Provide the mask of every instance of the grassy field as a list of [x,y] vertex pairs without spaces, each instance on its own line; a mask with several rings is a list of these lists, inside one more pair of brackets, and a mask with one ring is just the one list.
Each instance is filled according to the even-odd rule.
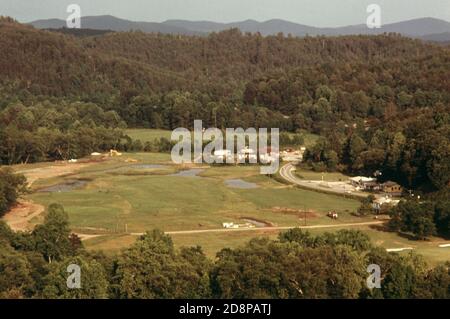
[[[176,173],[192,167],[172,165],[169,154],[133,153],[83,167],[79,171],[63,176],[37,180],[32,187],[33,192],[25,198],[46,206],[53,203],[61,203],[68,212],[73,230],[85,234],[99,234],[103,236],[84,241],[88,250],[102,249],[110,253],[116,252],[134,242],[137,237],[129,233],[138,233],[157,228],[168,231],[220,229],[223,222],[243,223],[243,218],[250,218],[276,226],[304,226],[306,213],[306,225],[338,225],[342,223],[356,223],[374,221],[369,217],[363,219],[352,214],[361,205],[358,201],[337,196],[304,190],[280,183],[269,177],[260,175],[258,166],[203,166],[197,177],[172,176]],[[278,231],[255,230],[224,233],[171,234],[176,247],[201,245],[208,256],[214,257],[217,252],[226,247],[238,247],[254,237],[261,236],[276,238]],[[360,228],[369,235],[375,244],[385,248],[413,247],[415,252],[422,254],[432,263],[450,260],[450,250],[437,247],[443,240],[435,239],[427,242],[413,241],[396,234],[365,226]],[[43,188],[74,180],[83,180],[87,183],[81,187],[65,192],[37,192]],[[230,188],[224,183],[230,179],[238,179],[255,184],[257,188],[246,189]],[[341,214],[338,221],[329,219],[325,213],[335,209]],[[46,164],[15,167],[21,170],[44,168],[54,164]],[[316,179],[320,174],[308,171],[302,172],[306,178]],[[339,228],[309,230],[313,233],[338,230]],[[342,177],[336,174],[326,175],[327,180],[335,180]],[[39,224],[44,217],[40,216],[31,222]],[[142,168],[146,164],[157,165],[150,168]]]
[[[132,164],[117,159],[112,161],[87,167],[75,174],[65,177],[53,178],[49,181],[40,181],[34,185],[35,189],[62,183],[68,180],[80,179],[89,181],[84,187],[66,192],[36,192],[29,196],[33,201],[47,206],[54,202],[62,204],[69,213],[72,226],[78,230],[96,228],[113,232],[122,231],[126,228],[130,232],[141,232],[154,228],[159,228],[165,231],[194,230],[220,228],[223,222],[241,222],[244,217],[262,220],[276,226],[295,226],[305,223],[301,211],[308,210],[314,214],[308,222],[312,224],[334,223],[325,214],[330,210],[338,208],[342,222],[353,222],[361,220],[351,215],[359,205],[359,201],[289,187],[259,174],[259,168],[255,166],[241,166],[204,168],[198,177],[171,176],[175,172],[185,168],[169,164],[165,155],[140,153],[127,156],[140,161]],[[249,189],[229,188],[224,180],[237,178],[254,183],[259,188]],[[144,169],[134,167],[143,164],[161,164],[166,166],[151,169]]]
[[[374,244],[387,249],[411,247],[413,252],[422,255],[429,263],[434,264],[450,260],[450,248],[438,248],[439,244],[444,243],[443,239],[434,238],[428,241],[422,241],[410,240],[395,233],[382,231],[369,226],[363,226],[359,227],[351,227],[351,229],[360,230],[366,233],[371,239]],[[179,234],[175,235],[171,235],[174,241],[177,246],[194,246],[199,244],[208,256],[214,257],[216,253],[225,247],[230,247],[235,248],[243,245],[252,238],[257,237],[267,237],[271,239],[276,239],[279,233],[278,231],[250,231],[248,232],[239,232],[239,237],[235,234],[229,233],[193,235]],[[319,235],[325,232],[335,232],[344,228],[335,228],[331,229],[312,229],[307,231],[314,235]],[[407,254],[411,251],[404,251],[399,254]]]
[[[152,142],[158,140],[162,137],[166,138],[170,140],[172,131],[168,130],[154,129],[128,129],[124,132],[134,140],[139,140],[143,143],[148,142]],[[303,131],[299,133],[303,136],[305,146],[310,147],[314,145],[319,137],[318,135]]]
[[[183,234],[172,234],[171,236],[176,247],[189,246],[201,246],[207,256],[214,258],[218,252],[224,248],[237,248],[243,245],[253,238],[258,237],[264,237],[272,239],[276,239],[280,231],[260,230],[262,231],[241,231],[237,233],[230,232],[226,233]],[[395,233],[381,231],[368,226],[350,228],[360,230],[369,235],[373,243],[378,246],[388,249],[393,248],[402,248],[409,247],[413,248],[412,252],[422,255],[432,266],[450,260],[450,248],[438,248],[439,244],[445,242],[441,239],[435,238],[428,241],[420,241],[410,240]],[[109,253],[116,253],[134,242],[138,236],[124,235],[110,235],[89,240],[85,242],[86,247],[91,250],[103,250]],[[335,228],[331,229],[317,229],[307,230],[314,235],[319,235],[325,232],[334,232],[344,228]],[[399,252],[406,255],[412,251]]]
[[350,178],[349,177],[341,173],[337,172],[313,172],[315,171],[305,169],[297,168],[295,172],[295,173],[299,178],[307,180],[322,180],[328,182],[346,181]]
[[138,139],[143,143],[148,142],[152,142],[156,140],[158,140],[162,137],[169,139],[171,138],[171,131],[169,130],[151,129],[128,129],[124,132],[134,140],[138,140]]

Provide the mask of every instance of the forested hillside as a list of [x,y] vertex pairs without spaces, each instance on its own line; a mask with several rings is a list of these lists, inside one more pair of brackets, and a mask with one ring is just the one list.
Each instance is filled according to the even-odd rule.
[[[243,34],[237,30],[214,33],[206,37],[148,34],[140,32],[120,32],[88,37],[79,37],[34,29],[3,17],[0,21],[0,112],[4,112],[20,103],[27,107],[40,103],[70,105],[74,102],[93,103],[113,117],[117,116],[130,127],[164,128],[191,127],[194,119],[204,119],[204,126],[231,127],[277,127],[287,131],[306,130],[326,137],[307,158],[320,168],[370,174],[377,169],[385,171],[387,176],[401,173],[393,178],[410,187],[424,186],[440,189],[448,184],[450,173],[448,161],[450,150],[449,116],[450,94],[450,49],[393,34],[373,36],[317,37],[297,38],[283,35],[263,37],[257,34]],[[3,114],[3,127],[16,124]],[[93,123],[97,126],[109,127],[109,123]]]
[[[0,272],[0,298],[101,299],[109,298],[116,299],[181,299],[186,298],[203,299],[214,298],[233,299],[381,299],[428,298],[449,299],[450,272],[448,263],[431,266],[420,256],[415,254],[401,255],[387,252],[372,245],[368,236],[359,231],[346,230],[314,236],[297,228],[281,233],[275,241],[264,238],[255,238],[240,248],[221,250],[214,260],[207,258],[200,247],[183,247],[175,250],[171,237],[158,230],[150,231],[143,235],[132,245],[118,254],[107,254],[85,250],[78,236],[71,233],[67,213],[61,205],[52,204],[43,224],[39,225],[30,233],[15,233],[0,220],[0,267],[6,271]],[[369,290],[366,286],[367,264],[378,264],[383,269],[382,288]],[[67,268],[72,263],[83,268],[81,289],[67,289]]]
[[[201,107],[203,115],[208,103],[225,103],[216,110],[225,112],[229,107],[236,116],[225,116],[225,122],[238,120],[237,116],[248,108],[260,106],[294,117],[316,122],[328,121],[331,115],[335,123],[336,116],[348,120],[373,116],[379,118],[392,109],[392,104],[399,108],[431,106],[438,102],[448,103],[450,99],[450,53],[449,49],[393,35],[371,37],[365,36],[299,38],[276,36],[245,35],[236,30],[213,34],[208,37],[195,37],[147,34],[139,32],[112,33],[101,36],[81,38],[38,30],[2,18],[0,25],[1,45],[0,73],[5,84],[3,91],[22,90],[22,94],[41,95],[83,99],[95,102],[106,108],[117,108],[125,120],[132,125],[149,124],[148,103],[160,114],[173,112],[176,98],[191,100],[183,108],[183,115],[195,116],[195,106]],[[162,125],[169,126],[187,123],[164,118]],[[289,124],[306,125],[291,120]]]

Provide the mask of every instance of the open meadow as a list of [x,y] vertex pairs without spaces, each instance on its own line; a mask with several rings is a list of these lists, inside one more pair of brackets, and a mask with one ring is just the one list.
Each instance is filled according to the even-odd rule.
[[[221,228],[223,222],[245,223],[245,219],[260,221],[269,226],[294,226],[303,225],[306,211],[306,224],[328,224],[336,222],[325,216],[327,212],[334,209],[341,213],[340,223],[358,222],[362,219],[351,215],[359,205],[359,201],[294,188],[280,183],[270,178],[259,174],[259,166],[234,166],[230,167],[216,166],[193,169],[170,164],[168,155],[139,153],[127,155],[140,162],[128,163],[119,158],[85,167],[74,174],[39,181],[32,185],[35,192],[28,197],[35,202],[47,206],[52,203],[61,203],[70,214],[72,228],[78,231],[96,229],[111,232],[123,232],[139,233],[154,228],[159,228],[165,231],[200,230]],[[81,187],[70,188],[72,181],[81,181]],[[69,189],[58,189],[57,185],[69,185]],[[229,180],[238,185],[228,185]]]
[[[217,252],[226,247],[238,247],[254,237],[263,236],[274,238],[284,229],[290,227],[306,227],[312,233],[330,232],[345,228],[360,229],[368,234],[376,245],[386,248],[398,248],[413,247],[415,252],[422,254],[433,263],[448,259],[448,249],[437,247],[442,240],[437,239],[427,242],[412,241],[393,233],[389,233],[370,225],[358,226],[359,223],[375,223],[373,217],[362,218],[353,215],[361,203],[357,200],[301,189],[279,182],[271,177],[260,175],[258,166],[213,166],[175,165],[171,162],[169,154],[153,153],[129,153],[122,156],[93,162],[60,165],[80,165],[79,169],[69,170],[61,175],[36,178],[31,186],[32,194],[26,195],[25,200],[46,207],[53,203],[62,204],[68,212],[72,230],[89,238],[84,242],[87,249],[114,252],[131,245],[142,232],[156,228],[161,229],[171,235],[176,246],[201,246],[209,257],[214,257]],[[26,174],[54,167],[52,163],[15,167]],[[221,227],[225,221],[240,224],[251,223],[255,228],[228,231]],[[321,174],[304,170],[297,173],[310,179],[321,178]],[[334,221],[325,215],[331,210],[336,210],[340,217]],[[328,174],[325,180],[338,180],[346,177],[339,174]],[[29,221],[32,225],[43,222],[43,213]]]

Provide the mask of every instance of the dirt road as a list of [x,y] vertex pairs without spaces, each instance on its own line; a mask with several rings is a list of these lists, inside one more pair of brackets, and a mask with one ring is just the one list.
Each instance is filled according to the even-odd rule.
[[[387,221],[374,221],[372,222],[352,223],[332,224],[322,225],[300,226],[294,226],[272,227],[264,227],[246,228],[226,229],[228,228],[213,229],[197,230],[175,231],[170,231],[164,233],[170,235],[183,234],[193,234],[208,233],[227,232],[250,231],[270,231],[287,230],[296,228],[305,229],[316,229],[329,228],[352,227],[378,225],[384,224]],[[131,235],[136,236],[140,236],[145,233],[131,233]]]
[[30,186],[38,180],[43,178],[47,179],[60,176],[71,174],[81,169],[94,164],[95,163],[63,163],[59,164],[53,164],[55,165],[39,168],[28,169],[20,170],[15,171],[22,174],[27,178],[28,184]]
[[28,201],[20,200],[17,205],[8,212],[3,218],[3,219],[10,227],[13,231],[27,231],[32,230],[33,226],[30,222],[33,218],[38,216],[45,211],[44,206]]

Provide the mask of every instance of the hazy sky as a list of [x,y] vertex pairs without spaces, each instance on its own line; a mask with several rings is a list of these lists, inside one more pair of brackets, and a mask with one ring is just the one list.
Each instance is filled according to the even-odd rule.
[[450,21],[450,0],[0,0],[0,15],[6,15],[11,16],[22,22],[29,22],[37,19],[56,18],[65,19],[68,15],[66,11],[67,5],[74,3],[79,4],[82,10],[82,15],[97,15],[108,14],[131,20],[161,22],[168,19],[206,20],[221,22],[230,22],[251,19],[262,21],[278,18],[309,25],[322,27],[329,26],[339,26],[365,23],[367,15],[366,10],[368,4],[377,3],[382,7],[382,23],[389,23],[421,17],[433,17]]

